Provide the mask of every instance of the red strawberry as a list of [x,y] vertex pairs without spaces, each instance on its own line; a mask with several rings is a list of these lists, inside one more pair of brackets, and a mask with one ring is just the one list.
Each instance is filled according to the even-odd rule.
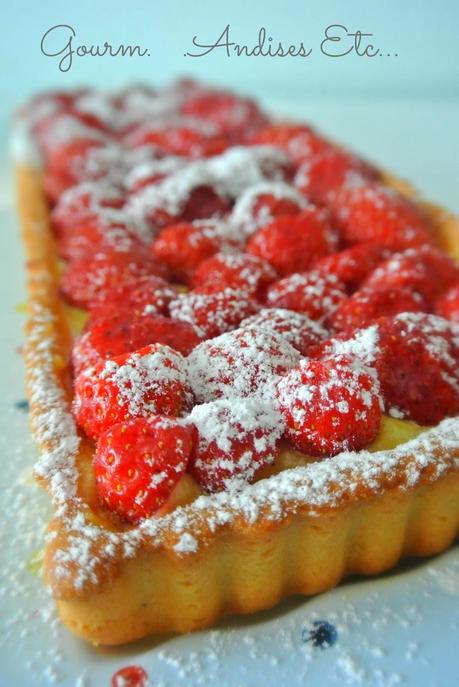
[[311,206],[297,215],[280,217],[270,224],[259,229],[250,239],[247,245],[247,251],[252,254],[267,261],[281,275],[286,275],[307,270],[316,260],[332,252],[337,247],[337,237],[329,223],[326,215],[323,211]]
[[238,197],[231,214],[230,223],[246,236],[250,236],[258,229],[272,222],[275,218],[285,215],[297,215],[307,204],[300,194],[293,189],[291,185],[281,182],[266,182],[252,185]]
[[276,279],[276,274],[272,267],[265,261],[255,256],[241,253],[228,254],[219,253],[199,264],[193,278],[194,287],[204,287],[209,290],[221,290],[227,287],[235,289],[244,289],[251,293],[255,293],[261,290]]
[[264,308],[257,314],[243,320],[240,325],[242,329],[247,327],[271,331],[282,336],[286,341],[303,355],[307,356],[309,351],[314,347],[318,346],[328,335],[327,331],[315,321],[300,313],[291,310],[271,308]]
[[226,226],[221,222],[213,220],[199,220],[192,223],[181,223],[170,226],[162,230],[152,245],[153,256],[159,261],[164,263],[168,268],[173,278],[179,282],[188,283],[191,279],[197,267],[205,260],[225,248],[234,248],[238,244],[227,237]]
[[358,360],[342,356],[319,360],[301,360],[298,366],[281,379],[277,387],[279,403],[287,424],[286,436],[296,448],[307,454],[318,456],[331,456],[341,452],[361,449],[370,443],[375,437],[379,430],[382,412],[378,381],[374,372]]
[[90,138],[86,139],[81,138],[70,140],[52,148],[46,155],[45,164],[48,172],[56,175],[60,175],[62,179],[68,187],[72,186],[84,178],[88,155],[97,148],[100,148],[103,144],[99,141]]
[[184,355],[188,354],[200,341],[193,327],[187,323],[174,321],[167,317],[153,314],[134,315],[125,311],[120,314],[98,319],[89,325],[88,332],[87,347],[91,346],[102,358],[110,358],[136,350],[152,343],[158,343],[169,346]]
[[316,133],[313,129],[306,125],[300,124],[273,124],[266,127],[254,135],[251,139],[251,143],[256,144],[265,144],[277,146],[285,151],[294,164],[299,165],[306,159],[322,151],[327,150],[331,147],[330,143]]
[[324,274],[318,271],[311,271],[303,273],[296,273],[275,282],[268,288],[266,302],[271,307],[284,308],[301,312],[313,319],[320,319],[330,315],[346,297],[344,286],[339,281],[333,274]]
[[328,204],[333,201],[338,191],[347,183],[358,180],[375,177],[376,173],[372,167],[360,159],[337,147],[330,147],[320,151],[304,161],[298,170],[294,180],[295,186],[312,202],[320,204]]
[[193,430],[183,425],[180,421],[161,417],[138,418],[115,425],[99,438],[93,464],[99,498],[109,509],[115,512],[123,519],[135,523],[155,513],[166,501],[177,483],[186,470],[193,446]]
[[96,181],[81,184],[62,194],[52,212],[51,219],[54,232],[60,237],[68,230],[72,230],[77,224],[81,224],[88,220],[96,219],[105,208],[116,209],[121,209],[124,203],[124,197],[120,190],[105,181]]
[[201,120],[208,121],[217,126],[218,131],[229,136],[234,141],[238,141],[256,131],[266,124],[266,118],[255,102],[227,92],[209,91],[199,91],[187,98],[181,112],[186,115],[199,118]]
[[59,255],[66,261],[86,261],[94,256],[95,252],[101,252],[105,251],[126,253],[142,252],[145,248],[138,236],[125,224],[120,221],[112,221],[106,218],[102,214],[97,217],[91,217],[75,224],[61,232],[58,242]]
[[[228,211],[230,206],[227,200],[220,195],[215,189],[208,185],[196,186],[189,190],[188,198],[182,203],[177,203],[177,207],[173,209],[166,203],[161,202],[150,209],[147,201],[145,218],[148,224],[155,229],[166,227],[167,225],[204,219],[219,218],[223,217]],[[148,194],[150,189],[146,188],[144,192]]]
[[271,394],[276,377],[283,374],[297,363],[300,355],[282,336],[268,330],[259,330],[252,328],[238,329],[202,343],[193,350],[188,357],[189,378],[192,389],[198,402],[202,403],[220,398],[245,397],[255,394]]
[[408,287],[421,293],[431,305],[437,297],[459,279],[459,266],[455,260],[436,248],[426,245],[415,249],[408,249],[402,253],[396,254],[381,264],[369,277],[365,285],[371,288],[392,287]]
[[201,486],[208,491],[213,492],[236,487],[252,481],[258,469],[273,462],[278,452],[277,446],[283,431],[283,424],[281,415],[269,406],[265,407],[254,399],[238,399],[237,402],[222,400],[195,406],[188,419],[197,428],[198,440],[189,470]]
[[125,314],[126,318],[136,316],[156,314],[164,315],[168,314],[169,302],[177,297],[177,292],[170,284],[160,277],[154,276],[141,276],[104,291],[102,295],[91,303],[90,311],[91,317],[91,322],[102,318],[106,319],[119,314]]
[[459,324],[459,283],[458,283],[446,292],[442,297],[438,299],[435,305],[435,309],[436,313],[447,319]]
[[205,293],[191,292],[181,295],[169,304],[170,314],[173,319],[190,323],[201,338],[206,339],[212,338],[237,327],[243,318],[253,314],[258,311],[259,305],[245,292],[227,288],[220,292],[207,294]]
[[375,241],[382,245],[394,250],[400,250],[433,242],[430,224],[420,207],[395,191],[375,181],[369,181],[364,183],[347,185],[338,193],[333,204],[334,215],[345,239],[351,243],[357,243],[365,241]]
[[459,413],[459,330],[446,320],[431,315],[416,313],[405,313],[392,318],[384,318],[378,322],[379,352],[376,356],[375,365],[380,380],[382,393],[386,406],[394,413],[399,411],[408,418],[422,425],[435,425],[447,416]]
[[207,131],[203,128],[184,126],[157,127],[156,125],[143,123],[129,132],[125,138],[126,145],[131,148],[136,148],[148,145],[153,145],[160,155],[174,155],[195,158],[207,157],[220,154],[227,148],[229,143],[226,137],[214,132]]
[[373,242],[368,242],[356,245],[334,254],[325,256],[315,263],[315,269],[324,273],[333,274],[344,284],[351,293],[359,287],[366,278],[389,254],[389,250],[384,248]]
[[421,294],[406,287],[383,287],[377,288],[365,287],[356,292],[349,298],[343,301],[331,315],[328,321],[332,328],[338,331],[343,330],[350,330],[365,326],[380,317],[396,315],[403,312],[424,312],[428,311],[428,305]]
[[191,394],[186,381],[184,358],[170,347],[159,344],[152,344],[132,353],[129,353],[106,360],[80,374],[75,381],[75,395],[73,405],[73,412],[78,423],[90,437],[95,439],[114,424],[139,417],[144,417],[156,414],[178,416],[190,402]]
[[97,252],[91,257],[74,261],[69,264],[61,280],[61,288],[62,292],[69,302],[80,307],[88,307],[106,291],[117,285],[139,277],[155,275],[159,276],[164,275],[165,270],[153,259],[147,248],[139,245],[128,252],[121,252],[106,248]]

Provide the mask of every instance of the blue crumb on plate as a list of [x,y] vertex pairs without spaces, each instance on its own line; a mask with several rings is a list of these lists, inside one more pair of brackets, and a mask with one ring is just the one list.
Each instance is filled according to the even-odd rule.
[[17,401],[14,405],[15,408],[19,410],[27,412],[29,409],[29,404],[28,400],[24,399],[23,400]]
[[324,620],[317,620],[312,622],[312,627],[303,629],[302,632],[302,638],[303,642],[308,642],[312,644],[312,646],[324,649],[328,648],[334,645],[338,637],[337,631],[334,625]]

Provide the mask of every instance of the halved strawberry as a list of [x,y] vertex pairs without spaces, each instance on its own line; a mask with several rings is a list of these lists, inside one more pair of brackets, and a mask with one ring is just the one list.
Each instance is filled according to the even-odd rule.
[[333,230],[324,211],[312,206],[295,215],[280,217],[273,222],[259,229],[249,240],[246,251],[265,260],[282,276],[307,270],[316,260],[332,252],[336,249],[338,241],[337,235]]
[[278,443],[282,435],[284,427],[282,416],[268,405],[264,405],[254,399],[246,398],[235,401],[221,400],[195,406],[187,419],[197,430],[197,440],[193,457],[190,466],[190,472],[202,487],[211,492],[238,487],[252,481],[256,473],[260,468],[273,462],[278,452]]
[[192,326],[184,322],[174,321],[167,317],[159,315],[146,313],[138,315],[124,311],[118,314],[105,317],[101,317],[88,325],[86,347],[94,351],[103,358],[110,358],[139,349],[149,344],[156,343],[167,345],[186,356],[201,341]]
[[282,336],[286,341],[303,355],[306,356],[311,349],[319,345],[321,341],[325,340],[328,336],[328,331],[318,323],[305,315],[291,310],[276,308],[263,308],[260,312],[243,320],[240,324],[240,328],[253,328],[271,331]]
[[238,329],[202,343],[193,350],[188,357],[189,380],[194,394],[198,402],[206,402],[220,398],[243,397],[259,394],[272,393],[272,387],[278,376],[283,374],[297,363],[300,355],[282,336],[271,331],[251,328]]
[[315,203],[327,205],[333,201],[337,193],[345,184],[356,181],[376,177],[376,171],[364,161],[342,149],[335,146],[331,146],[312,155],[302,163],[297,172],[294,181],[295,186],[310,200]]
[[267,120],[265,116],[254,101],[236,95],[232,93],[221,91],[199,90],[187,98],[182,108],[182,113],[186,115],[196,117],[201,120],[208,121],[217,127],[218,131],[230,137],[233,142],[242,140],[259,129],[266,124]]
[[108,359],[85,371],[76,378],[73,412],[78,423],[91,438],[96,438],[114,424],[139,417],[158,415],[179,416],[190,403],[191,392],[187,383],[184,358],[170,347],[159,344],[152,344],[133,352]]
[[425,312],[429,310],[429,306],[421,294],[406,287],[382,286],[378,288],[365,287],[357,291],[349,298],[343,301],[331,315],[328,321],[331,327],[337,331],[354,329],[366,326],[379,317],[395,315],[404,312]]
[[110,317],[124,314],[126,318],[154,314],[167,315],[170,301],[177,297],[177,291],[166,281],[160,277],[148,275],[131,279],[124,283],[112,287],[106,290],[96,299],[92,302],[90,308],[91,322],[101,319],[106,319]]
[[229,237],[224,222],[213,220],[197,220],[191,223],[184,222],[170,226],[163,229],[153,243],[152,248],[153,256],[167,265],[173,278],[178,282],[187,283],[191,280],[196,269],[203,261],[224,249],[235,249],[238,244]]
[[129,254],[145,251],[145,246],[129,225],[120,220],[114,221],[104,216],[103,212],[97,216],[89,217],[64,230],[58,239],[58,248],[59,254],[63,259],[71,262],[91,260],[95,253],[107,251]]
[[219,253],[202,262],[194,273],[193,284],[195,288],[205,288],[208,292],[221,290],[225,288],[242,289],[254,294],[259,292],[276,279],[276,273],[266,261],[252,255],[240,253],[229,254],[225,253]]
[[93,256],[71,262],[64,273],[61,280],[61,291],[69,302],[80,307],[89,307],[109,289],[124,282],[144,276],[165,276],[165,269],[159,263],[154,260],[147,248],[140,244],[126,252],[117,251],[107,247],[96,252]]
[[279,403],[287,424],[286,437],[301,451],[307,454],[317,456],[331,456],[343,451],[358,450],[369,444],[375,437],[379,429],[382,414],[379,386],[375,371],[365,365],[357,359],[343,356],[337,356],[319,360],[301,360],[298,366],[285,375],[280,381],[277,388]]
[[220,292],[207,294],[194,291],[180,295],[168,305],[172,319],[190,323],[201,338],[206,339],[212,338],[237,327],[243,318],[253,314],[259,309],[259,305],[244,291],[227,288]]
[[309,126],[302,124],[271,124],[257,132],[251,139],[250,143],[257,144],[265,144],[277,146],[284,150],[295,165],[301,164],[304,160],[309,159],[315,154],[330,149],[331,144],[318,134]]
[[422,425],[434,425],[446,417],[459,413],[459,329],[445,319],[431,315],[418,313],[405,313],[392,318],[384,318],[377,323],[378,335],[378,353],[374,364],[380,380],[382,394],[387,407]]
[[60,239],[67,229],[72,231],[74,227],[88,220],[97,218],[100,212],[107,208],[120,210],[124,203],[123,193],[116,187],[107,182],[101,181],[94,182],[86,182],[76,186],[61,195],[51,214],[52,228]]
[[425,245],[415,249],[410,249],[394,255],[381,264],[369,277],[365,284],[368,288],[395,287],[406,287],[420,292],[431,305],[443,292],[459,280],[459,265],[455,260],[435,247]]
[[324,273],[333,274],[346,286],[347,290],[351,293],[357,289],[362,283],[381,262],[390,255],[390,251],[374,242],[366,242],[351,247],[336,253],[323,257],[315,263],[315,269]]
[[296,215],[306,207],[306,202],[299,193],[294,190],[291,185],[279,181],[275,182],[266,181],[261,183],[252,185],[239,195],[232,210],[229,223],[236,228],[243,236],[250,236],[258,229],[272,222],[278,217],[285,215]]
[[336,276],[332,274],[325,274],[316,270],[308,272],[295,273],[271,284],[267,291],[266,302],[269,307],[283,308],[303,313],[313,319],[319,319],[330,316],[331,314],[346,297],[344,285],[340,283]]
[[365,241],[374,241],[393,250],[401,250],[412,247],[433,243],[430,222],[420,207],[392,189],[376,181],[367,181],[360,183],[354,183],[344,186],[336,196],[333,205],[334,216],[345,239],[351,243],[357,243]]
[[193,158],[200,158],[220,154],[228,147],[229,143],[228,139],[217,132],[206,131],[204,127],[180,125],[173,125],[166,127],[142,123],[128,133],[124,140],[125,144],[132,149],[148,145],[153,145],[160,155],[175,155]]
[[193,429],[174,419],[153,416],[149,418],[139,418],[115,425],[99,438],[93,464],[98,495],[102,503],[115,512],[123,519],[135,523],[155,513],[167,500],[176,484],[185,472],[191,455],[193,444]]

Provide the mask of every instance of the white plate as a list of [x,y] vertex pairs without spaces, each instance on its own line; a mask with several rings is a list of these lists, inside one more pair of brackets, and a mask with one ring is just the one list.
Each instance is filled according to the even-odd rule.
[[[146,640],[124,649],[94,649],[74,638],[57,620],[51,601],[40,580],[28,571],[27,560],[41,548],[48,507],[47,498],[33,483],[30,470],[36,453],[27,428],[27,413],[15,405],[24,398],[22,361],[16,350],[22,341],[23,316],[13,306],[24,300],[22,256],[10,193],[0,198],[1,303],[0,358],[2,369],[2,393],[0,399],[0,440],[2,463],[0,474],[0,500],[2,523],[0,530],[0,686],[39,687],[53,684],[76,687],[109,687],[113,673],[125,665],[140,665],[147,671],[151,687],[205,686],[234,687],[257,687],[360,684],[389,687],[399,684],[420,687],[452,687],[458,684],[459,572],[459,552],[458,547],[439,557],[414,564],[377,579],[354,581],[316,598],[288,600],[271,611],[248,618],[226,621],[212,630],[185,636]],[[315,647],[307,638],[316,621],[326,621],[336,628],[337,641],[328,648]]]

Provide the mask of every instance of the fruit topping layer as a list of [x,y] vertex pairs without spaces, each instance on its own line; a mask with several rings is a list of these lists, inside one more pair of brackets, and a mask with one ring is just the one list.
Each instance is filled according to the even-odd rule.
[[286,468],[324,460],[345,451],[390,447],[459,412],[459,265],[438,247],[432,222],[421,206],[390,187],[375,167],[326,139],[307,124],[275,124],[252,100],[183,80],[161,90],[139,85],[114,94],[86,90],[41,95],[29,104],[26,115],[43,159],[44,180],[58,252],[65,264],[59,289],[70,306],[86,311],[84,328],[75,339],[68,365],[74,388],[73,415],[82,433],[95,442],[93,473],[99,502],[115,517],[132,524],[203,493],[236,490]]

